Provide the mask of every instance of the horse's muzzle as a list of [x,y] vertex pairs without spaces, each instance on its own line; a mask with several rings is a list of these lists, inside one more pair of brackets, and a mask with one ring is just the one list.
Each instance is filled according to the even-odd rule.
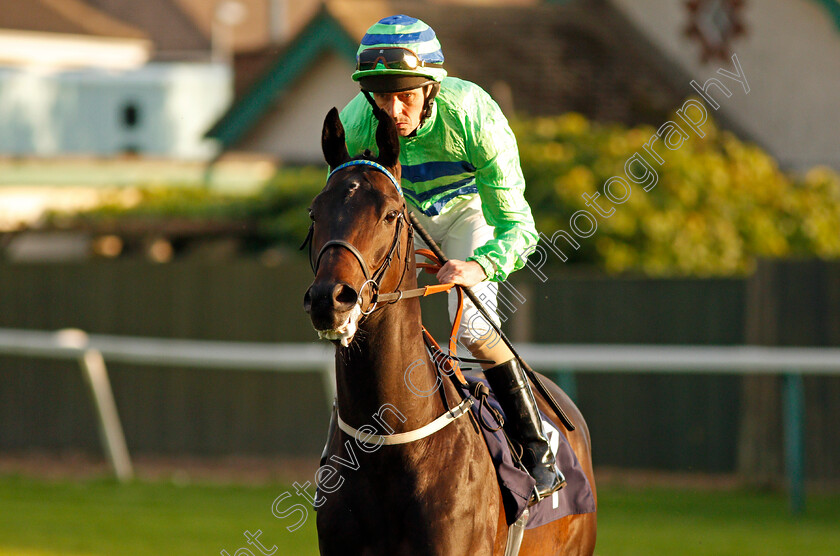
[[316,330],[333,330],[340,326],[347,318],[347,313],[357,305],[359,297],[358,293],[350,284],[342,283],[315,281],[304,294],[304,309],[309,315]]

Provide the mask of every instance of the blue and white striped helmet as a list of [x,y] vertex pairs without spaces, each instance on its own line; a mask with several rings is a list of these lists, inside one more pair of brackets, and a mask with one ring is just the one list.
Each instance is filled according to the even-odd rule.
[[[387,81],[399,83],[404,82],[416,85],[419,81],[409,78],[422,78],[426,81],[440,82],[448,75],[443,66],[444,58],[440,44],[433,29],[421,20],[405,15],[395,15],[384,18],[370,27],[362,40],[357,53],[357,67],[352,76],[354,81],[360,81],[364,89],[374,90],[364,86],[372,82]],[[369,79],[382,76],[392,78],[388,80]]]

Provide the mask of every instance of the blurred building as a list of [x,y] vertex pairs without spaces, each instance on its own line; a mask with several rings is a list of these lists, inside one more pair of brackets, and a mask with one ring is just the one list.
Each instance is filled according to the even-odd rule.
[[123,0],[4,0],[0,6],[0,155],[48,157],[70,155],[112,156],[126,153],[181,158],[207,158],[216,151],[213,144],[203,138],[203,132],[225,110],[232,97],[232,79],[229,65],[213,57],[212,41],[173,0],[146,0],[140,3]]
[[577,2],[559,3],[528,1],[446,1],[430,2],[347,0],[329,0],[281,52],[237,57],[237,99],[226,114],[207,134],[219,140],[223,148],[275,154],[291,162],[319,162],[321,122],[331,106],[341,107],[358,93],[358,84],[351,80],[358,43],[371,23],[396,12],[418,17],[433,27],[442,42],[449,74],[478,83],[493,95],[506,113],[555,114],[575,110],[599,121],[617,121],[629,124],[661,122],[683,97],[668,77],[671,69],[616,9],[604,2]]
[[740,135],[758,142],[787,169],[803,170],[818,164],[826,164],[840,170],[840,29],[840,2],[833,0],[695,0],[688,2],[674,2],[670,0],[609,0],[640,30],[663,56],[687,75],[701,83],[714,76],[717,68],[732,70],[731,54],[736,53],[749,83],[749,95],[735,94],[723,103],[719,112]]
[[404,13],[423,19],[435,29],[442,42],[450,74],[476,82],[491,93],[507,113],[548,114],[577,111],[595,120],[661,125],[686,96],[695,94],[689,82],[705,83],[720,68],[733,71],[731,54],[737,54],[750,86],[749,94],[731,96],[714,115],[720,124],[768,150],[785,168],[799,170],[823,163],[840,169],[840,126],[837,121],[840,104],[840,3],[835,0],[692,0],[680,3],[669,0],[429,0],[421,3],[402,0],[327,0],[314,18],[281,50],[274,46],[240,53],[236,65],[236,101],[209,132],[224,148],[277,154],[283,159],[302,162],[320,161],[319,124],[331,106],[343,106],[358,90],[350,78],[359,39],[370,24],[387,15]]

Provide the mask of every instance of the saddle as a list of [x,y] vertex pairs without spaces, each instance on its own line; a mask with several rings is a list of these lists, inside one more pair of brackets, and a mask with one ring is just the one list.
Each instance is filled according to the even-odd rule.
[[502,428],[505,414],[485,379],[463,374],[458,363],[473,363],[481,361],[445,354],[424,327],[424,337],[432,357],[441,374],[446,374],[456,387],[463,398],[471,397],[474,401],[470,409],[474,424],[482,435],[495,468],[504,506],[508,526],[512,527],[518,522],[524,521],[526,529],[536,528],[569,515],[595,512],[595,501],[588,479],[567,439],[545,413],[541,412],[542,421],[558,466],[563,471],[567,481],[567,486],[533,505],[535,482],[519,461],[520,447],[511,441]]
[[[426,329],[422,329],[424,341],[439,375],[446,375],[460,392],[462,399],[471,397],[478,403],[473,403],[470,410],[474,425],[482,434],[495,467],[509,527],[526,523],[525,528],[534,528],[569,515],[595,512],[595,503],[590,484],[564,434],[560,432],[548,416],[541,411],[542,421],[558,466],[563,472],[567,481],[567,486],[534,504],[534,480],[520,462],[521,448],[506,435],[503,428],[504,413],[485,379],[472,376],[464,376],[459,363],[488,363],[488,361],[456,356],[456,332],[460,322],[463,305],[462,293],[458,287],[458,307],[449,336],[449,351],[445,352]],[[419,267],[435,273],[441,266],[436,257],[428,250],[420,249],[415,252],[434,262],[430,263],[417,263]],[[444,394],[443,400],[446,407],[451,406]]]
[[[547,415],[541,412],[544,428],[554,451],[557,465],[563,471],[567,481],[567,486],[531,506],[534,480],[518,462],[516,448],[507,438],[501,428],[504,418],[504,413],[484,379],[467,375],[467,382],[474,391],[477,385],[487,386],[488,395],[474,404],[471,410],[480,424],[480,428],[496,470],[509,526],[518,520],[528,508],[530,513],[526,529],[535,528],[566,516],[594,512],[595,502],[590,484],[574,452],[565,437]],[[465,395],[473,395],[467,390]]]

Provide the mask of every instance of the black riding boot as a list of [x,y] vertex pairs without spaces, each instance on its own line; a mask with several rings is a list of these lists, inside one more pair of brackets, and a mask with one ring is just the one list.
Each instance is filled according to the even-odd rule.
[[522,462],[535,480],[538,498],[541,499],[564,487],[566,483],[563,475],[555,464],[555,459],[544,431],[535,400],[526,376],[516,358],[483,371],[506,416],[504,426],[506,433],[523,448]]

